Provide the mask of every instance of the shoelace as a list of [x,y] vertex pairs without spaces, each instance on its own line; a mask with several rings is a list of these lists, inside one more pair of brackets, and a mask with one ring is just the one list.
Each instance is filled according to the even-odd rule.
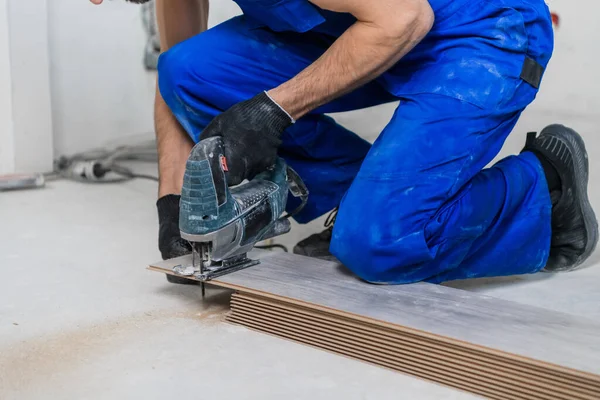
[[325,227],[328,228],[332,229],[337,217],[337,212],[338,214],[339,207],[335,207],[328,215],[324,224]]

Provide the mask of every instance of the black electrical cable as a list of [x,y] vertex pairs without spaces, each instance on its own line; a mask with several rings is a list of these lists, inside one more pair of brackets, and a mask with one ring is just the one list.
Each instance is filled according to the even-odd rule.
[[[54,171],[46,174],[49,179],[67,179],[85,183],[104,183],[102,184],[125,182],[137,178],[158,181],[157,177],[141,173],[135,173],[130,169],[116,163],[120,161],[157,162],[157,156],[156,148],[153,141],[146,144],[132,145],[121,146],[111,150],[107,149],[95,149],[86,151],[69,156],[62,156],[54,161]],[[111,172],[118,176],[108,177],[104,175]]]
[[146,179],[158,182],[158,178],[154,176],[146,174],[135,173],[128,168],[117,164],[113,164],[110,168],[110,171],[122,176],[132,179],[137,178],[142,179]]
[[258,245],[254,246],[255,248],[269,250],[271,249],[278,248],[284,251],[285,252],[289,252],[287,247],[283,245],[279,244],[271,244],[269,245]]

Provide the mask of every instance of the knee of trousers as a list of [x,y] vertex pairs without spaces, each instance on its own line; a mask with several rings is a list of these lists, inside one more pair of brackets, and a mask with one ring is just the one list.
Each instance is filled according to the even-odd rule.
[[199,36],[190,40],[182,42],[165,52],[159,57],[158,64],[158,83],[159,89],[164,100],[172,109],[176,109],[181,106],[185,107],[189,107],[193,101],[197,100],[202,98],[204,92],[210,92],[211,88],[207,87],[214,72],[215,71],[211,71],[210,63],[207,63],[198,58],[197,54],[207,54],[202,47],[203,42]]
[[158,62],[158,85],[161,95],[173,114],[187,133],[197,143],[200,133],[215,115],[214,104],[218,102],[221,91],[209,82],[218,82],[219,78],[215,77],[214,63],[198,58],[197,54],[209,54],[203,47],[205,42],[201,35],[175,46],[161,55]]
[[342,202],[333,231],[330,250],[343,264],[359,277],[369,282],[395,284],[422,281],[434,275],[433,267],[435,256],[435,249],[429,249],[427,241],[427,227],[435,211],[424,207],[422,203],[414,199],[410,201],[394,198],[392,193],[384,193],[375,186],[357,190],[356,180]]

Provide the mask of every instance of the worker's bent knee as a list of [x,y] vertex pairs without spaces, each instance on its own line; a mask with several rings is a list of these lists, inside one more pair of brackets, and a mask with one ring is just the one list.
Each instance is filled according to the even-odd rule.
[[[158,86],[163,99],[179,122],[194,141],[198,141],[200,133],[217,113],[227,108],[227,104],[222,104],[224,101],[223,90],[217,86],[221,80],[217,75],[215,64],[219,62],[213,57],[218,57],[218,53],[214,51],[207,52],[210,45],[207,39],[201,34],[177,45],[161,55],[158,62]],[[204,54],[203,58],[198,56]]]
[[345,223],[336,223],[331,244],[331,252],[348,268],[359,277],[369,282],[393,284],[410,283],[424,280],[430,277],[423,269],[431,259],[428,249],[421,242],[417,235],[407,235],[399,237],[397,241],[383,238],[373,234],[374,230],[359,227],[353,228],[344,227]]
[[168,104],[170,99],[175,98],[181,101],[185,101],[190,94],[195,95],[199,90],[203,80],[197,78],[206,77],[208,71],[203,67],[203,63],[192,56],[192,54],[197,48],[198,40],[190,40],[179,44],[161,55],[158,61],[158,83],[161,94]]
[[397,199],[390,198],[389,194],[380,196],[377,188],[366,191],[355,190],[357,181],[347,194],[340,208],[333,232],[331,247],[331,251],[344,265],[361,278],[367,281],[377,283],[410,283],[427,279],[433,274],[428,267],[434,257],[434,253],[429,249],[426,239],[425,228],[428,218],[424,211],[417,208],[416,203],[410,202],[395,204]]
[[230,107],[239,98],[240,84],[248,74],[240,63],[244,58],[235,52],[230,51],[229,47],[237,48],[248,44],[248,28],[241,18],[234,18],[178,44],[160,55],[158,62],[158,73],[159,87],[163,97],[174,97],[188,105],[195,111],[195,102],[203,102],[222,110]]

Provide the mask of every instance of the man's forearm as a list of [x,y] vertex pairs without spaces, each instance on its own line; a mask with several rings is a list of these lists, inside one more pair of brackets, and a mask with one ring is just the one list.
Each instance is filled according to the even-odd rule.
[[[185,163],[193,145],[192,141],[178,122],[165,102],[157,87],[155,99],[155,127],[159,162],[159,198],[168,194],[180,194],[185,170]],[[208,0],[157,0],[156,7],[161,46],[161,51],[165,51],[180,42],[201,32],[206,30],[208,17]]]
[[[427,1],[421,0],[397,0],[395,6],[401,8],[405,6],[403,12],[396,16],[389,17],[384,8],[379,14],[370,11],[363,12],[362,5],[356,5],[358,21],[353,25],[316,61],[291,80],[267,92],[272,98],[296,119],[316,108],[374,79],[392,66],[407,53],[427,34],[433,22],[433,13]],[[313,0],[312,2],[324,8],[336,11],[351,12],[353,0]],[[377,3],[357,0],[368,7],[377,7]],[[394,3],[394,1],[377,2],[382,3]],[[350,4],[351,9],[346,8]]]

